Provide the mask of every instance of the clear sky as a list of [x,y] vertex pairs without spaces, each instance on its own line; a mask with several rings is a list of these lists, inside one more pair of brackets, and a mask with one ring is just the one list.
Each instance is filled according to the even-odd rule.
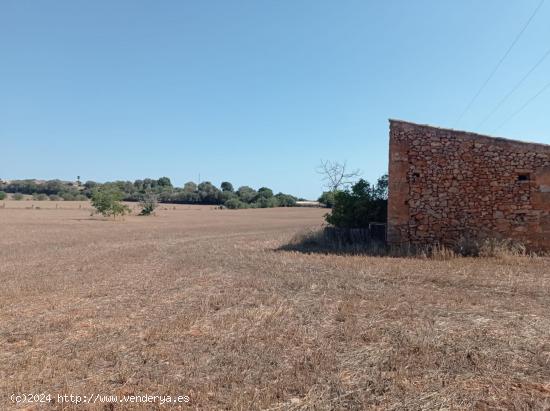
[[[323,190],[315,168],[321,159],[340,160],[363,170],[365,178],[373,180],[387,170],[388,117],[490,134],[550,80],[550,58],[543,62],[525,82],[483,126],[478,124],[550,47],[550,0],[544,4],[502,65],[460,123],[456,121],[541,0],[507,1],[497,0],[335,1],[310,0],[158,1],[1,0],[0,7],[0,178],[50,178],[94,180],[98,181],[167,176],[178,186],[189,180],[209,180],[218,185],[223,179],[238,185],[264,186],[313,199]],[[550,89],[498,130],[498,135],[550,144]]]

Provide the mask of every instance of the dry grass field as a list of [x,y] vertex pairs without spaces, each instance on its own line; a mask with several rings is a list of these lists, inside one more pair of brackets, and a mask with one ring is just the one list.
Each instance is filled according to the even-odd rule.
[[[150,409],[264,409],[279,410],[320,409],[499,409],[550,409],[550,259],[522,257],[436,260],[312,254],[277,250],[297,232],[322,225],[323,209],[216,210],[210,207],[163,206],[154,217],[129,216],[123,222],[91,217],[87,203],[37,203],[8,201],[0,213],[0,408],[85,410]],[[88,395],[188,395],[190,403],[174,405],[114,403],[15,405],[8,398],[13,392]]]

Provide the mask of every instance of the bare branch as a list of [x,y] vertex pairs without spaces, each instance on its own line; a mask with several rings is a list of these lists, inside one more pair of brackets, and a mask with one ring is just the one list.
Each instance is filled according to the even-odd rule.
[[355,182],[356,179],[361,175],[361,171],[358,169],[348,171],[346,162],[341,163],[336,161],[322,160],[320,164],[317,168],[317,172],[323,176],[324,187],[330,191],[335,191],[345,189]]

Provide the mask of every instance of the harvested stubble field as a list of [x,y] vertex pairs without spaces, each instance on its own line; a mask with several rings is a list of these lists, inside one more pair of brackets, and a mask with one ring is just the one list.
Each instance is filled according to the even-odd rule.
[[29,209],[30,202],[9,202],[0,212],[1,235],[0,242],[0,409],[26,408],[10,403],[10,393],[27,393],[123,395],[127,394],[188,395],[190,403],[176,406],[152,404],[43,404],[38,409],[244,409],[550,409],[550,260],[546,258],[455,259],[441,260],[344,256],[278,251],[296,232],[322,224],[323,209],[214,210],[210,207],[161,207],[156,217],[129,217],[120,222],[89,216],[88,203],[74,203],[35,203],[41,209]]

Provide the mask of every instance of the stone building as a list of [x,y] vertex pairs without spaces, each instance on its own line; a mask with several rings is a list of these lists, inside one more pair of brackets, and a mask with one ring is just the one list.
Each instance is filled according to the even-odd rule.
[[388,227],[387,237],[390,244],[431,244],[435,243],[452,244],[464,236],[486,236],[515,239],[534,249],[550,249],[550,145],[529,143],[422,125],[390,119],[390,145]]

